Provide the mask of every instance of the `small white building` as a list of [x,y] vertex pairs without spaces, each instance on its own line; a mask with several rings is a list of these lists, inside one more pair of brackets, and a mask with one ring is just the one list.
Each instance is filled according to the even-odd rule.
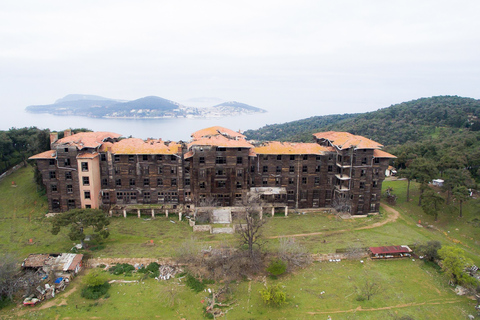
[[433,186],[442,187],[443,187],[444,181],[445,180],[439,179],[435,179],[434,180],[433,179],[431,183]]

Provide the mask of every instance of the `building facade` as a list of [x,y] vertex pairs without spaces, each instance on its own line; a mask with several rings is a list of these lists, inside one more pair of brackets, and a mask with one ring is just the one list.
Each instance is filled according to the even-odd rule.
[[29,158],[35,160],[46,188],[50,212],[60,212],[75,208],[121,208],[146,205],[150,208],[192,209],[196,206],[244,206],[252,193],[260,196],[265,204],[273,207],[308,208],[334,207],[355,214],[365,214],[378,211],[382,184],[389,161],[394,156],[381,150],[382,145],[363,137],[344,132],[331,132],[315,133],[313,143],[261,142],[248,141],[241,133],[220,127],[211,127],[193,133],[189,143],[148,139],[144,140],[133,138],[121,139],[119,134],[104,132],[84,132],[76,134],[66,131],[64,138],[57,140],[55,133],[51,137],[51,150],[42,153]]

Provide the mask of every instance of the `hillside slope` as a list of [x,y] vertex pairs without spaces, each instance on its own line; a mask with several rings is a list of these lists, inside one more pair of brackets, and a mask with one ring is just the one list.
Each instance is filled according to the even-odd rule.
[[352,133],[366,136],[385,145],[395,145],[418,141],[435,134],[438,127],[442,127],[459,129],[464,128],[479,129],[480,107],[480,100],[455,96],[439,96],[428,98],[423,98],[390,106],[386,108],[367,113],[323,116],[319,116],[287,123],[266,126],[259,129],[246,131],[245,134],[249,139],[264,140],[307,141],[311,141],[311,134],[315,132],[328,131],[347,131]]

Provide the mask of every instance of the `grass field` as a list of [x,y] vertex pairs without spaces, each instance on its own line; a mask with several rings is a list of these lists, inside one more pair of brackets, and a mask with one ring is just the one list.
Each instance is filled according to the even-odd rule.
[[[421,261],[404,260],[388,261],[372,261],[367,259],[363,265],[359,261],[319,262],[276,280],[267,279],[268,284],[282,282],[287,293],[287,304],[280,308],[265,307],[260,300],[259,290],[263,287],[263,277],[232,284],[233,299],[237,301],[227,315],[226,319],[327,319],[328,314],[334,319],[400,319],[403,315],[416,319],[466,319],[469,314],[475,314],[474,301],[454,294],[445,276]],[[274,249],[278,243],[276,236],[290,236],[306,246],[311,253],[333,253],[337,249],[354,245],[363,247],[399,244],[411,244],[428,240],[439,240],[445,245],[457,245],[480,266],[480,228],[474,219],[480,217],[478,200],[472,200],[464,205],[464,217],[459,220],[455,205],[442,208],[438,222],[433,222],[433,217],[425,216],[418,205],[418,186],[412,182],[411,191],[413,201],[405,202],[406,181],[385,181],[384,187],[391,186],[399,197],[398,204],[394,207],[401,215],[392,222],[392,214],[382,210],[382,214],[362,219],[343,220],[326,213],[291,214],[287,217],[280,215],[270,218],[264,229],[264,236],[268,239],[267,248]],[[0,318],[54,319],[152,319],[202,319],[202,302],[208,293],[203,292],[196,294],[177,279],[164,282],[148,279],[138,284],[112,284],[109,298],[96,301],[86,300],[80,297],[81,275],[66,291],[49,302],[52,307],[41,309],[46,303],[33,308],[11,307],[0,310]],[[24,168],[0,183],[0,252],[11,252],[21,260],[31,253],[61,252],[69,250],[73,244],[64,233],[54,236],[49,232],[50,223],[43,215],[47,212],[46,199],[37,193],[31,168]],[[111,235],[98,250],[87,252],[91,257],[172,257],[179,244],[193,236],[200,244],[214,246],[223,242],[235,243],[237,239],[232,235],[193,234],[187,222],[170,222],[170,218],[158,217],[153,220],[131,217],[113,218],[109,227]],[[376,279],[382,290],[369,301],[357,301],[357,287],[361,286],[365,276]],[[172,297],[165,292],[176,291],[174,308],[167,306]],[[419,219],[424,226],[432,225],[434,228],[416,226]],[[145,245],[150,240],[154,240],[155,246]],[[213,284],[212,289],[221,284]]]

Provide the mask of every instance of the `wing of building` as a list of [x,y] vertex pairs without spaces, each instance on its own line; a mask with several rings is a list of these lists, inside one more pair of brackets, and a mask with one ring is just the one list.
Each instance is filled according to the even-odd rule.
[[221,127],[211,127],[193,133],[188,143],[134,138],[121,139],[119,134],[104,132],[73,133],[65,131],[65,138],[58,140],[55,132],[51,137],[52,150],[30,157],[36,161],[46,187],[50,212],[60,212],[75,208],[138,208],[144,205],[154,209],[189,210],[203,202],[221,206],[237,206],[245,204],[250,194],[257,193],[269,206],[296,208],[345,207],[353,214],[365,214],[378,211],[382,183],[385,177],[385,171],[393,155],[381,150],[382,145],[364,137],[344,132],[328,132],[316,133],[312,143],[291,143],[274,141],[260,143],[247,140],[241,133]]

